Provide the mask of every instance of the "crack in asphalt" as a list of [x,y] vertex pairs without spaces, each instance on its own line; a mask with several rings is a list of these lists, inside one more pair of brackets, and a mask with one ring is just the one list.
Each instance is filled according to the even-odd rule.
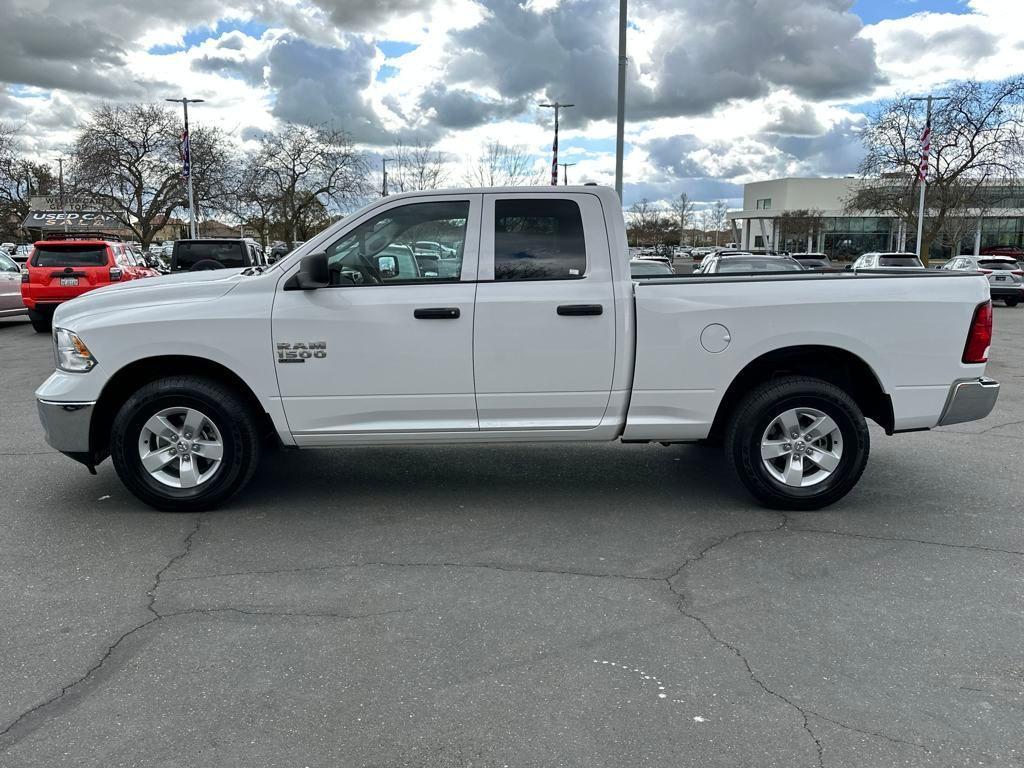
[[811,528],[795,527],[787,527],[787,531],[794,533],[811,533],[824,535],[901,543],[914,543],[923,545],[957,549],[965,549],[1000,554],[1023,556],[1024,551],[1002,549],[980,545],[962,544],[916,539],[905,537],[893,537]]
[[222,607],[189,609],[161,614],[161,618],[167,618],[198,614],[202,615],[227,612],[250,616],[293,617],[346,619],[360,619],[395,614],[413,613],[413,609],[399,609],[358,614],[349,614],[330,612],[273,611],[253,611],[230,606]]
[[843,729],[883,739],[892,743],[903,745],[912,746],[930,754],[931,750],[926,745],[911,741],[905,740],[890,736],[884,733],[862,729],[834,719],[812,710],[806,710],[807,714],[824,721],[837,726]]
[[[163,574],[176,563],[189,554],[193,539],[201,527],[202,517],[197,515],[194,526],[184,539],[181,551],[173,556],[154,575],[152,586],[147,590],[148,602],[144,608],[153,615],[149,619],[136,625],[120,635],[114,642],[110,644],[100,658],[80,676],[64,686],[53,696],[23,712],[8,725],[0,731],[0,749],[7,750],[21,739],[15,730],[34,715],[42,713],[56,704],[99,671],[119,646],[127,639],[139,631],[163,618],[155,609],[156,592],[160,585]],[[34,729],[29,726],[21,736],[27,735]]]

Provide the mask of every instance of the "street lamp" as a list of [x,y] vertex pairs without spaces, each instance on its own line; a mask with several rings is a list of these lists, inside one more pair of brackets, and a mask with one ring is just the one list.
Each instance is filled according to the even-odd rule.
[[573,166],[577,164],[576,162],[572,162],[568,163],[559,163],[563,170],[563,185],[568,187],[567,174],[567,168]]
[[537,105],[543,108],[553,108],[555,112],[555,129],[553,147],[553,157],[551,169],[551,186],[557,186],[558,180],[557,172],[558,166],[558,143],[559,121],[559,111],[563,108],[569,108],[575,106],[574,104],[563,104],[556,101],[553,103],[541,103]]
[[615,180],[615,187],[621,202],[623,193],[623,169],[625,101],[627,54],[627,10],[628,0],[620,0],[619,13],[618,72],[616,143]]
[[188,103],[203,103],[204,99],[191,99],[183,97],[178,99],[168,98],[164,101],[182,104],[184,112],[183,157],[183,175],[186,179],[187,185],[189,216],[189,229],[191,239],[197,239],[197,233],[191,167],[189,126],[188,117]]

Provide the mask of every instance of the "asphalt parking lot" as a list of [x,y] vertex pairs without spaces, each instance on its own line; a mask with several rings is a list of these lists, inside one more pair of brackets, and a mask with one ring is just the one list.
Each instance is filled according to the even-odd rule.
[[755,507],[712,448],[673,446],[395,448],[271,454],[248,489],[221,512],[170,516],[145,509],[123,489],[108,461],[96,476],[47,448],[37,423],[32,391],[52,369],[51,344],[21,320],[0,321],[0,766],[587,766],[1019,766],[1024,760],[1024,309],[998,306],[990,374],[1004,384],[997,410],[985,421],[888,439],[877,429],[868,471],[852,495],[825,512],[782,515]]

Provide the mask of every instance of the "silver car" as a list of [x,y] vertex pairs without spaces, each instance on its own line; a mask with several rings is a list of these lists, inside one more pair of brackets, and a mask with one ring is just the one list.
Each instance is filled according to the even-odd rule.
[[993,300],[1002,300],[1010,307],[1017,306],[1024,298],[1024,271],[1019,263],[1011,257],[993,255],[983,256],[958,256],[945,263],[940,269],[951,271],[979,272],[987,276],[990,286],[990,293]]
[[27,310],[22,301],[21,286],[21,269],[10,257],[0,252],[0,318],[9,317],[18,315],[27,314]]
[[851,266],[852,270],[871,269],[890,269],[897,270],[902,269],[921,270],[925,268],[923,264],[916,254],[907,252],[872,252],[861,255]]

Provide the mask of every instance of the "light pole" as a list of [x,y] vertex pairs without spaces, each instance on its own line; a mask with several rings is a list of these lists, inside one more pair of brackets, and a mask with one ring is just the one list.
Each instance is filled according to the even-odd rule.
[[203,103],[204,99],[190,99],[186,97],[178,99],[166,98],[167,102],[179,103],[183,104],[184,116],[183,153],[183,175],[186,179],[188,198],[190,239],[197,239],[197,233],[191,168],[190,145],[190,139],[188,115],[188,103]]
[[616,139],[615,188],[621,202],[623,194],[623,166],[625,101],[627,57],[627,10],[628,0],[620,0],[619,9],[618,73],[617,110]]
[[568,186],[567,175],[567,168],[573,166],[577,164],[576,162],[572,162],[568,163],[559,163],[563,170],[563,186]]
[[557,173],[558,165],[558,144],[559,122],[559,111],[563,108],[569,108],[575,106],[574,104],[563,104],[556,101],[553,103],[542,103],[537,105],[543,108],[553,108],[555,113],[555,129],[553,145],[553,157],[551,169],[551,186],[557,186],[558,182],[558,177]]
[[388,196],[387,167],[387,162],[394,162],[396,158],[388,158],[382,157],[382,197]]
[[926,126],[921,138],[922,145],[918,176],[920,183],[920,195],[917,228],[916,252],[919,260],[924,264],[922,251],[923,227],[925,208],[925,199],[931,140],[931,122],[933,101],[945,100],[950,97],[935,97],[930,94],[926,97],[912,97],[909,101],[925,101],[927,105],[926,112]]

